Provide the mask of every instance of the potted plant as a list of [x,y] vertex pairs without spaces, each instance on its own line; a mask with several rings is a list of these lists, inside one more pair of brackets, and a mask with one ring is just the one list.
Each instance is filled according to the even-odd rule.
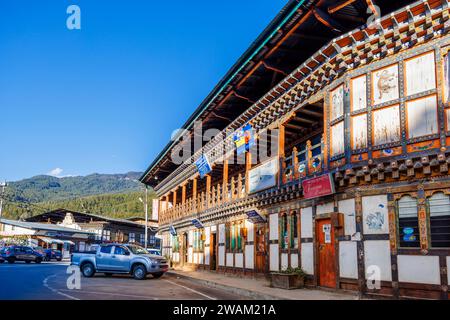
[[286,289],[290,290],[291,289],[298,289],[304,287],[304,281],[306,274],[303,269],[299,267],[295,268],[290,267],[285,270],[279,272],[271,273],[271,287]]

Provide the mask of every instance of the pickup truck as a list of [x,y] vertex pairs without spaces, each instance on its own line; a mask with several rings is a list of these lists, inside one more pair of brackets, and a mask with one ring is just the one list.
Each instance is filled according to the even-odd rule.
[[160,256],[149,254],[146,249],[137,245],[127,244],[105,244],[99,246],[96,251],[81,253],[74,252],[71,256],[71,265],[79,266],[84,277],[93,277],[96,272],[103,273],[108,276],[115,274],[131,274],[136,280],[144,280],[149,273],[155,278],[161,277],[168,269],[168,264],[166,259]]

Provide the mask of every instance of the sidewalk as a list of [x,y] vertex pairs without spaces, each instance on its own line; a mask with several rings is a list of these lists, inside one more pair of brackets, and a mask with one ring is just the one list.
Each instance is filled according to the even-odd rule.
[[262,279],[256,279],[205,271],[172,270],[167,273],[178,277],[201,283],[207,286],[224,290],[247,297],[250,299],[265,300],[359,300],[358,293],[343,291],[336,292],[316,289],[307,289],[287,290],[270,287],[269,281]]

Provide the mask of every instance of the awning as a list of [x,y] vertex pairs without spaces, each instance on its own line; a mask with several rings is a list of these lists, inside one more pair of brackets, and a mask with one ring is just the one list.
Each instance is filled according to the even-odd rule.
[[75,245],[75,243],[69,240],[64,240],[63,243],[65,243],[66,245],[66,243],[71,245]]
[[40,239],[45,242],[49,244],[53,243],[60,244],[64,244],[64,241],[56,239],[45,237],[39,236],[41,237],[37,237]]

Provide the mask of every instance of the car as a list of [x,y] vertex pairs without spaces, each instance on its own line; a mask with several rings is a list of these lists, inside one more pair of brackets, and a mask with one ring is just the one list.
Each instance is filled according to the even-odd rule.
[[135,280],[144,280],[149,273],[155,278],[160,278],[164,273],[168,271],[168,263],[166,259],[160,256],[149,254],[147,250],[140,246],[129,244],[105,244],[100,246],[96,251],[81,253],[75,252],[71,254],[71,265],[78,266],[84,277],[93,277],[96,272],[103,273],[108,276],[115,274],[131,274]]
[[58,261],[61,261],[62,259],[62,253],[60,250],[52,249],[48,249],[44,250],[44,260],[46,261],[50,261],[54,259]]
[[5,261],[3,257],[2,256],[4,248],[2,248],[4,247],[0,248],[0,264],[4,263]]
[[43,256],[32,248],[27,246],[9,246],[4,248],[1,255],[3,259],[12,264],[18,261],[23,261],[27,263],[35,262],[36,263],[41,263],[43,260]]
[[40,254],[44,257],[45,257],[45,251],[43,247],[39,246],[34,246],[36,247],[32,247],[34,251],[38,252]]
[[147,250],[149,253],[150,254],[161,256],[161,251],[159,249],[149,248]]

